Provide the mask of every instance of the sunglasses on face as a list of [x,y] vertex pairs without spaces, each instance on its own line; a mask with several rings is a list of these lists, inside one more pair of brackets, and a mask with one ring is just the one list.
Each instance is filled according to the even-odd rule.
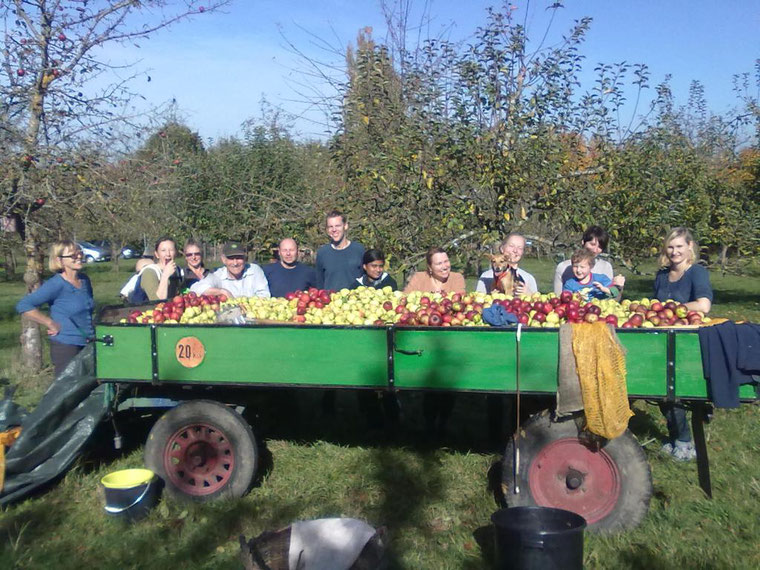
[[185,257],[200,257],[201,255],[201,253],[199,252],[195,253],[191,253],[187,252],[189,253],[185,253]]
[[80,250],[79,252],[73,254],[65,255],[60,255],[59,258],[64,258],[79,259],[83,258],[83,254]]

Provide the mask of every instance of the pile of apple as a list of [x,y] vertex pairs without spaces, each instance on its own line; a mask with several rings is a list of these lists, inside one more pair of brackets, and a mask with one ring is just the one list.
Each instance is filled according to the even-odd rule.
[[671,326],[700,325],[710,322],[710,318],[706,317],[703,312],[689,309],[684,304],[680,304],[670,300],[663,302],[656,299],[652,300],[645,299],[638,301],[628,303],[628,310],[632,313],[627,321],[622,325],[625,329],[627,323],[633,327],[644,326]]
[[310,324],[361,325],[385,325],[389,324],[435,326],[472,326],[482,324],[482,308],[491,304],[495,298],[508,298],[502,295],[494,297],[480,293],[468,294],[453,293],[448,295],[415,292],[407,295],[399,291],[394,291],[389,287],[378,290],[373,288],[360,287],[353,290],[330,291],[314,289],[292,293],[285,298],[260,298],[230,299],[227,304],[235,304],[242,308],[246,316],[257,319]]
[[675,302],[644,299],[618,302],[612,299],[584,301],[581,295],[565,291],[560,295],[538,293],[518,298],[498,293],[451,293],[447,294],[414,292],[406,294],[388,287],[378,290],[366,287],[333,291],[314,288],[293,292],[282,298],[267,298],[255,297],[227,299],[223,296],[198,296],[193,292],[177,296],[146,311],[135,310],[121,322],[171,324],[214,323],[221,308],[238,306],[246,317],[258,320],[330,325],[382,326],[392,324],[403,326],[483,326],[483,309],[497,303],[517,317],[518,322],[531,327],[557,327],[566,322],[574,323],[604,321],[619,328],[697,325],[709,322],[702,312],[689,310],[686,306]]
[[[407,298],[394,309],[401,316],[395,322],[400,325],[417,326],[474,326],[483,325],[482,314],[484,307],[500,300],[488,295],[484,296],[472,294],[450,293],[445,295],[416,292],[411,292]],[[505,297],[502,301],[506,301]]]
[[710,322],[700,311],[690,311],[685,305],[669,301],[663,302],[656,300],[643,299],[636,301],[624,300],[620,303],[613,299],[584,301],[579,294],[564,291],[558,296],[553,294],[543,295],[536,294],[526,297],[494,301],[516,316],[519,322],[529,326],[540,327],[556,327],[566,322],[574,323],[604,321],[616,327],[625,328],[696,325]]
[[177,295],[169,301],[159,303],[149,309],[142,311],[137,309],[131,312],[126,319],[121,319],[121,323],[160,324],[167,324],[212,323],[216,321],[216,316],[221,306],[228,298],[224,295],[217,296],[205,295],[198,295],[192,291],[182,295]]

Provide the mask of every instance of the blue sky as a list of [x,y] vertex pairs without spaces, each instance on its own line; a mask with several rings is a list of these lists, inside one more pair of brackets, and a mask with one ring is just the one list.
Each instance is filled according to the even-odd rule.
[[[344,50],[362,27],[371,26],[377,39],[386,36],[379,0],[236,0],[222,13],[205,14],[142,42],[140,49],[110,48],[109,56],[113,62],[140,59],[137,68],[149,70],[151,82],[139,78],[133,86],[154,106],[176,98],[182,119],[205,139],[236,135],[245,120],[259,116],[262,97],[292,113],[303,116],[294,126],[301,136],[313,138],[323,136],[319,115],[296,101],[295,85],[305,80],[301,72],[304,65],[287,46],[287,40],[312,57],[341,65],[341,57],[319,48],[317,38],[336,50]],[[579,17],[590,16],[594,20],[580,53],[586,56],[582,78],[585,88],[592,85],[595,64],[624,61],[649,65],[652,87],[671,73],[673,89],[678,101],[685,104],[690,82],[695,79],[703,82],[708,103],[714,111],[722,112],[735,103],[731,81],[733,74],[753,71],[755,59],[760,58],[760,1],[754,0],[565,0],[565,8],[557,12],[549,37],[558,40]],[[486,7],[500,3],[477,0],[429,0],[430,20],[423,34],[437,35],[446,30],[451,40],[466,40],[486,18]],[[517,2],[517,17],[526,19],[531,39],[543,33],[550,15],[545,8],[550,2]]]

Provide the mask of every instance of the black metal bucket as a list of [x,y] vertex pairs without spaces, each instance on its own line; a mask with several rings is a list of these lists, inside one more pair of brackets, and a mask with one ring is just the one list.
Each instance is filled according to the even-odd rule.
[[583,532],[586,526],[586,520],[578,514],[560,509],[544,507],[514,507],[499,510],[492,515],[491,520],[495,526],[496,558],[496,568],[503,570],[581,570],[583,566]]

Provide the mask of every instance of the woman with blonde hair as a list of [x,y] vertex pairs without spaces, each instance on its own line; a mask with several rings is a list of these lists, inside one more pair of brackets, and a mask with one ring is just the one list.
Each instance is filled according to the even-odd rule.
[[[94,331],[92,315],[94,307],[93,290],[89,279],[84,273],[80,273],[83,263],[83,254],[78,244],[68,239],[52,243],[49,256],[49,270],[55,274],[43,284],[40,288],[21,299],[16,306],[16,311],[35,322],[45,326],[50,339],[50,353],[56,378],[71,360],[94,335]],[[38,308],[45,304],[49,306],[49,316],[41,312]]]
[[[660,269],[656,275],[654,285],[654,298],[663,301],[671,300],[684,305],[690,310],[709,312],[712,306],[713,294],[708,271],[700,265],[696,264],[698,247],[691,232],[685,227],[676,227],[669,232],[664,241],[659,259]],[[696,454],[685,410],[674,403],[663,403],[659,406],[666,419],[669,437],[662,447],[663,452],[680,461],[689,461],[695,458]]]
[[672,300],[686,305],[689,310],[697,310],[707,314],[710,310],[713,298],[713,293],[707,270],[703,267],[695,263],[697,256],[697,245],[690,231],[683,227],[676,227],[671,230],[664,240],[659,259],[660,269],[655,277],[654,288],[654,297],[661,301]]

